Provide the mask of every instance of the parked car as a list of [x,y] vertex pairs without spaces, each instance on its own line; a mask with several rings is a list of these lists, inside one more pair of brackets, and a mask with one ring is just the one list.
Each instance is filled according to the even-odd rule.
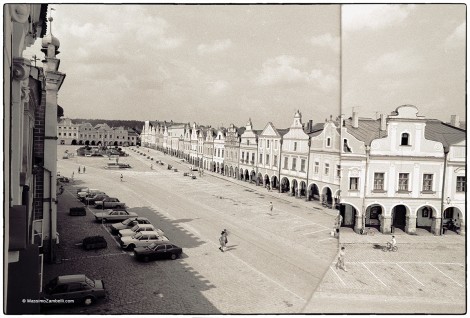
[[77,196],[78,194],[78,193],[83,192],[88,192],[89,190],[89,188],[87,187],[81,187],[83,188],[78,188],[77,191]]
[[70,182],[69,178],[68,178],[64,176],[59,176],[61,177],[57,177],[57,181],[65,183],[69,183]]
[[129,218],[119,223],[112,224],[111,227],[111,231],[113,234],[117,234],[120,230],[133,228],[134,225],[139,224],[151,224],[149,220],[147,218],[143,217],[132,217],[134,218]]
[[138,224],[136,225],[130,229],[126,229],[120,230],[118,235],[121,237],[134,235],[139,232],[146,231],[154,231],[158,232],[160,236],[161,236],[165,235],[163,231],[159,229],[157,229],[151,224]]
[[107,209],[119,208],[123,208],[125,207],[125,203],[124,202],[120,202],[117,198],[113,197],[109,197],[102,200],[96,201],[95,202],[95,207],[98,208],[102,209],[109,208]]
[[41,297],[50,301],[51,304],[55,299],[59,305],[66,299],[69,300],[73,300],[84,305],[91,305],[99,298],[104,298],[106,293],[103,280],[94,280],[89,278],[83,274],[79,274],[75,275],[70,275],[58,276],[45,285],[44,291]]
[[162,243],[153,243],[146,247],[136,247],[134,250],[134,254],[137,260],[144,261],[146,262],[150,260],[165,259],[171,259],[173,260],[179,257],[182,253],[182,248],[168,242]]
[[87,196],[84,201],[88,205],[94,205],[96,201],[99,201],[104,199],[108,197],[110,197],[109,196],[103,193],[104,194],[97,194],[93,196]]
[[[82,198],[81,199],[82,202],[86,203],[88,198],[92,198],[96,196],[97,195],[106,195],[106,193],[102,191],[91,191]],[[102,199],[104,199],[103,197]]]
[[129,212],[126,210],[114,210],[110,209],[108,210],[103,212],[99,212],[95,214],[95,217],[96,221],[103,221],[105,222],[110,221],[114,221],[114,222],[118,221],[122,221],[130,217],[135,217],[139,216],[137,214],[133,212]]
[[102,236],[89,236],[91,237],[87,237],[82,240],[82,247],[86,250],[98,249],[103,248],[107,248],[107,243],[106,239]]
[[132,250],[136,247],[144,247],[148,246],[153,243],[170,241],[166,236],[160,236],[158,232],[154,231],[143,231],[131,236],[121,237],[120,240],[121,247],[124,249],[128,249]]
[[79,200],[83,200],[88,194],[95,193],[100,194],[98,193],[103,192],[98,189],[88,189],[85,191],[79,192],[77,193],[77,197]]

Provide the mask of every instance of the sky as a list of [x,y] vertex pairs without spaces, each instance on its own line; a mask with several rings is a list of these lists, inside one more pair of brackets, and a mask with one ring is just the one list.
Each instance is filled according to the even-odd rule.
[[[243,126],[251,118],[255,129],[263,129],[268,122],[273,122],[277,128],[285,128],[291,125],[295,111],[300,110],[304,121],[322,122],[331,115],[335,118],[341,113],[351,115],[353,106],[360,116],[375,117],[377,112],[389,113],[402,104],[412,104],[418,107],[420,115],[448,121],[451,113],[465,117],[465,5],[249,5],[240,6],[168,5],[113,5],[55,4],[52,32],[60,41],[60,71],[67,74],[59,95],[59,103],[64,109],[65,116],[71,118],[154,120],[172,120],[176,122],[192,122],[217,127],[232,124]],[[28,56],[36,54],[42,58],[39,41],[23,55]]]

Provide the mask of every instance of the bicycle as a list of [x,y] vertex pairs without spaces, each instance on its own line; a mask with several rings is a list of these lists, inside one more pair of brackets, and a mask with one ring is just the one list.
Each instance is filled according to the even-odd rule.
[[388,241],[385,248],[384,246],[382,250],[385,252],[389,251],[393,252],[397,252],[398,251],[398,247],[396,246],[391,246],[393,245],[389,242]]

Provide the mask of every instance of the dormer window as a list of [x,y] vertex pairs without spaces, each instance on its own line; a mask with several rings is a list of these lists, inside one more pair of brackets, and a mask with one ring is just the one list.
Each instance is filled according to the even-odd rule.
[[402,133],[401,138],[401,145],[409,145],[409,134],[407,133]]

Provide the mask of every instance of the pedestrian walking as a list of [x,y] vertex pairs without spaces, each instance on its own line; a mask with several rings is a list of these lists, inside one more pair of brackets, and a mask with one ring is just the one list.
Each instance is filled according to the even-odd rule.
[[273,203],[271,202],[270,201],[269,206],[270,214],[272,214],[273,208]]
[[339,268],[347,272],[347,270],[345,266],[345,248],[343,245],[340,250],[338,254],[337,261],[336,265],[335,266],[337,270]]
[[150,169],[153,170],[153,164],[151,164]]
[[225,232],[222,232],[219,239],[220,246],[219,249],[220,250],[223,252],[224,252],[224,249],[226,245],[226,237],[224,233]]
[[121,173],[120,178],[121,183],[123,180],[123,175]]
[[339,231],[340,228],[342,224],[343,220],[343,218],[339,210],[338,213],[335,219],[335,226],[338,231]]
[[228,238],[228,233],[226,229],[225,228],[222,232],[222,236],[223,234],[225,238],[225,244],[229,243],[228,242],[228,240],[227,236]]
[[72,172],[72,177],[71,178],[73,182],[74,176],[74,172]]
[[81,172],[81,167],[79,165],[78,170],[79,175]]
[[83,173],[86,173],[86,167],[84,165],[83,169]]

